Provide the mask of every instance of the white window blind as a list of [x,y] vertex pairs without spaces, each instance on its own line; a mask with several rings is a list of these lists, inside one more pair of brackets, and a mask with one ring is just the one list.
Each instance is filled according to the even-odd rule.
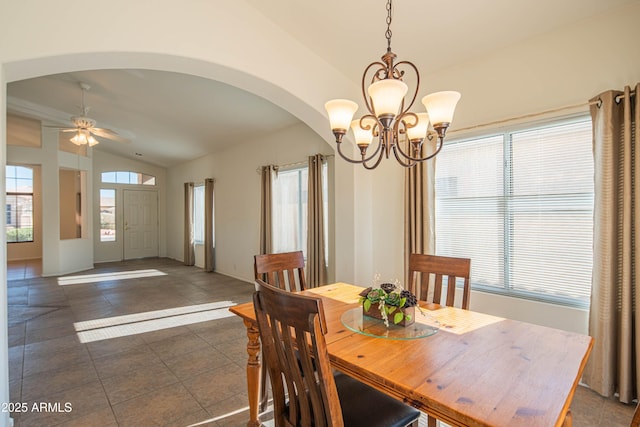
[[308,180],[308,168],[305,167],[279,171],[273,186],[273,241],[272,245],[274,253],[296,251],[301,250],[306,253],[307,231],[307,202]]
[[[307,241],[308,201],[308,166],[280,170],[273,184],[272,206],[273,212],[272,249],[274,253],[295,251],[302,250],[306,260]],[[328,164],[323,161],[323,211],[325,246],[325,260],[329,261],[328,246]]]
[[194,217],[193,221],[194,227],[194,242],[197,244],[204,244],[204,216],[205,212],[204,201],[205,196],[204,191],[204,185],[194,185],[193,204],[193,213]]
[[436,168],[436,252],[440,255],[467,257],[472,258],[472,284],[475,288],[516,296],[576,306],[588,306],[591,282],[593,219],[593,168],[591,122],[587,117],[577,121],[557,123],[544,126],[449,143],[438,156]]

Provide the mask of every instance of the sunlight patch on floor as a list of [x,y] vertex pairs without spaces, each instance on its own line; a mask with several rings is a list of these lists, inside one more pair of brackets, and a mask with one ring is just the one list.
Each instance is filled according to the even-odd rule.
[[82,275],[64,276],[58,278],[58,285],[62,286],[78,284],[103,282],[108,281],[159,276],[163,276],[168,274],[156,269],[147,269],[145,270],[138,270],[118,272],[113,272],[96,274]]
[[231,301],[222,301],[214,303],[196,305],[139,313],[134,314],[74,323],[80,343],[85,343],[133,335],[161,330],[179,326],[192,324],[234,316],[227,308],[236,305]]
[[248,405],[247,407],[241,408],[234,411],[229,412],[220,416],[214,417],[197,423],[191,424],[186,427],[195,427],[200,426],[221,420],[239,413],[247,411],[247,413],[249,409]]

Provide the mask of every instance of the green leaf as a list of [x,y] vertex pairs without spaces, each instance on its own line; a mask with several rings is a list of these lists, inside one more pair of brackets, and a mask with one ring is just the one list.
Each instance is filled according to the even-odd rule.
[[400,307],[404,307],[406,302],[406,297],[404,297],[400,299],[400,303],[399,305]]
[[394,324],[398,324],[399,323],[403,320],[404,316],[404,314],[400,311],[394,315]]
[[408,321],[411,321],[412,317],[411,315],[405,315],[405,319]]
[[368,312],[370,310],[372,302],[368,299],[365,299],[364,303],[363,301],[363,306],[366,312]]

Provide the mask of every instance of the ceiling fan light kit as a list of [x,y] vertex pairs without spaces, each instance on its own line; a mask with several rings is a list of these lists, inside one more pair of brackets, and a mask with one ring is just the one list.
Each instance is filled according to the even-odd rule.
[[[419,90],[420,76],[416,66],[407,60],[394,63],[396,56],[391,50],[391,42],[392,0],[387,0],[387,29],[385,34],[387,41],[387,50],[380,61],[371,63],[365,70],[362,77],[362,93],[368,113],[355,120],[351,120],[359,106],[354,102],[344,99],[329,100],[325,105],[339,155],[348,162],[362,164],[365,169],[374,169],[379,165],[383,157],[389,158],[391,152],[402,167],[411,167],[436,156],[442,148],[445,134],[453,119],[455,108],[461,96],[457,91],[446,91],[434,93],[421,98],[428,113],[417,113],[409,111],[415,102]],[[350,127],[353,131],[356,143],[360,150],[360,159],[351,159],[341,152],[341,142]],[[407,103],[405,98],[409,89],[403,78],[407,70],[413,73],[416,79],[415,89]],[[426,155],[422,155],[422,146],[425,139],[432,140],[437,137],[436,150]],[[370,156],[367,152],[374,138],[378,139],[376,148]]]
[[82,91],[81,106],[81,115],[77,116],[72,116],[70,119],[74,127],[54,127],[63,132],[75,132],[75,135],[69,141],[78,146],[86,145],[92,147],[99,143],[95,136],[111,139],[117,141],[126,143],[131,142],[110,129],[99,128],[95,127],[97,122],[94,119],[87,117],[90,107],[85,105],[85,93],[92,88],[87,83],[81,82],[79,85]]

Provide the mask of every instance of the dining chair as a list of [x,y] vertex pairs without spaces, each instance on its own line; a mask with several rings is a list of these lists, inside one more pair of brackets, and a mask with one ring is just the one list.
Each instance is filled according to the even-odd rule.
[[630,427],[640,427],[640,399],[639,401],[634,412],[634,414],[632,420],[630,424]]
[[[469,310],[470,284],[470,270],[471,260],[467,258],[459,258],[439,256],[424,254],[411,254],[409,261],[408,289],[415,294],[418,300],[449,306],[454,306],[455,301],[456,285],[457,278],[463,278],[464,280],[461,308]],[[437,421],[433,416],[428,416],[428,427],[436,427]],[[446,300],[442,300],[443,277],[446,277]]]
[[334,374],[330,363],[325,340],[327,328],[321,299],[284,291],[257,279],[253,301],[264,357],[271,381],[274,407],[273,414],[276,427],[310,426],[393,427],[417,426],[420,412],[410,406],[344,374]]
[[[455,301],[456,285],[457,278],[464,278],[463,292],[461,306],[462,309],[469,309],[470,286],[470,274],[471,260],[467,258],[459,258],[439,256],[423,254],[411,254],[409,261],[408,289],[415,294],[418,300],[429,302],[452,307]],[[443,278],[447,277],[446,286],[446,299],[442,299]]]
[[296,291],[306,290],[306,286],[304,268],[304,258],[302,250],[293,252],[255,255],[254,260],[254,267],[255,279],[263,280],[270,285],[278,287],[283,290]]
[[[302,251],[270,254],[262,254],[254,256],[254,278],[262,280],[271,285],[284,290],[293,291],[301,291],[306,289],[304,266],[304,256]],[[265,411],[268,402],[267,379],[267,370],[263,368],[261,372],[260,389],[260,411]]]

